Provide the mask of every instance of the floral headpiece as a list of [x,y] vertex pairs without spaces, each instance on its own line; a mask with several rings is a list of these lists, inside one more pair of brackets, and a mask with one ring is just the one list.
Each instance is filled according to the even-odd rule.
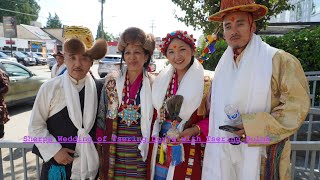
[[194,51],[196,48],[195,43],[196,39],[194,39],[192,34],[189,35],[186,31],[177,30],[167,34],[168,35],[164,38],[162,38],[162,44],[160,45],[161,49],[161,52],[165,55],[168,47],[173,39],[177,38],[183,41],[191,46]]

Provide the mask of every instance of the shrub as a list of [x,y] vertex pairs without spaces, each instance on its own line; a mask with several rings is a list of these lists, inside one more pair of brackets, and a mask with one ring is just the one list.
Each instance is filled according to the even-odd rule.
[[267,36],[263,37],[264,41],[271,45],[275,47],[283,50],[293,55],[299,59],[304,70],[305,71],[319,71],[320,69],[320,26],[315,27],[307,28],[297,31],[297,30],[289,32],[283,36],[278,37],[272,36]]

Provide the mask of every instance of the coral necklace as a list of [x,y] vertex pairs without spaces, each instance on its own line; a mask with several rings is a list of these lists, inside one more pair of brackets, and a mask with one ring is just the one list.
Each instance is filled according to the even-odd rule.
[[162,107],[160,109],[160,126],[165,120],[166,122],[166,111],[165,106],[166,108],[166,103],[165,103],[167,99],[176,94],[177,90],[178,85],[179,86],[178,80],[178,76],[176,70],[174,72],[171,80],[168,87],[164,98]]

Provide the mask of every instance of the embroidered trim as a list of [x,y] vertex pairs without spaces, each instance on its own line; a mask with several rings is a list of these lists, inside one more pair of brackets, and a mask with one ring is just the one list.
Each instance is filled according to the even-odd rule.
[[193,166],[194,165],[195,151],[195,142],[192,142],[190,148],[189,154],[188,165],[186,171],[186,178],[184,179],[191,179]]

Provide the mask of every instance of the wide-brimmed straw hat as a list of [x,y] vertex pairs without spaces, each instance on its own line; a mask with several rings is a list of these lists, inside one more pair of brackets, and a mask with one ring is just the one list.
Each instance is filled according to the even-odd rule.
[[220,11],[210,16],[209,17],[209,21],[222,22],[225,15],[230,13],[239,11],[243,12],[247,12],[252,13],[253,19],[256,21],[262,18],[268,13],[268,9],[266,6],[258,4],[255,4],[254,0],[222,0],[221,2]]
[[72,53],[73,54],[77,54],[81,53],[88,56],[93,60],[96,59],[100,59],[104,57],[107,52],[107,44],[106,40],[102,39],[97,39],[94,44],[92,33],[88,28],[80,26],[68,26],[64,28],[64,52]]

